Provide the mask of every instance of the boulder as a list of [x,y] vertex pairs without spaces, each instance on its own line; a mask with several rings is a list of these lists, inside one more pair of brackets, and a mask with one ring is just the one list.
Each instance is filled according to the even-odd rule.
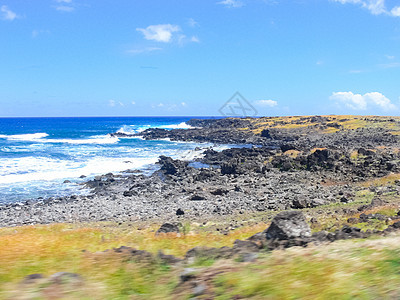
[[54,284],[61,284],[69,282],[72,283],[81,284],[83,281],[82,277],[79,274],[66,272],[59,272],[54,274],[49,277],[49,282],[53,283]]
[[207,290],[207,286],[203,283],[197,283],[195,287],[193,289],[193,296],[199,296],[205,294]]
[[239,253],[247,253],[258,252],[259,250],[259,246],[251,241],[247,240],[235,240],[233,248],[234,252]]
[[207,199],[205,195],[202,193],[197,193],[193,195],[190,198],[191,201],[202,201]]
[[347,223],[352,224],[357,224],[361,222],[362,221],[358,218],[357,218],[351,217],[353,218],[348,218],[347,221]]
[[[147,251],[143,250],[137,250],[137,249],[125,246],[122,246],[118,248],[114,248],[113,250],[115,253],[119,253],[127,256],[131,258],[132,259],[142,262],[154,262],[155,258],[153,254]],[[108,250],[104,251],[107,252]]]
[[392,227],[396,229],[400,229],[400,221],[398,222],[397,222],[391,225]]
[[160,250],[157,254],[157,258],[163,262],[170,265],[176,264],[182,261],[182,260],[172,255],[169,255],[165,254]]
[[223,163],[221,166],[221,174],[225,175],[226,174],[236,174],[237,170],[237,164],[236,164],[232,162],[226,162],[228,163]]
[[375,155],[375,152],[371,150],[363,148],[359,148],[357,151],[359,155],[367,156],[371,156]]
[[308,207],[308,204],[306,199],[301,197],[298,198],[293,200],[291,207],[294,209],[303,209]]
[[130,191],[125,191],[123,192],[123,196],[128,197],[130,197],[134,195],[134,192],[129,190]]
[[169,223],[165,223],[157,230],[156,235],[157,235],[161,233],[172,233],[170,232],[179,233],[180,231],[178,225]]
[[32,274],[25,276],[25,277],[22,282],[24,284],[29,284],[37,282],[37,281],[42,279],[45,277],[41,274],[35,273],[36,274]]
[[270,226],[266,231],[266,238],[268,239],[289,240],[287,239],[298,238],[311,237],[311,230],[305,219],[304,215],[300,212],[296,211],[286,211],[280,213],[274,217]]
[[291,150],[296,150],[296,149],[295,145],[291,144],[284,144],[280,146],[281,151],[284,152]]
[[183,210],[180,208],[178,208],[177,212],[176,210],[176,215],[179,216],[181,216],[185,214]]
[[159,168],[167,175],[173,175],[177,173],[178,173],[179,170],[182,169],[186,168],[188,163],[183,161],[177,160],[172,159],[171,157],[161,156],[160,155],[158,163],[161,167]]
[[262,129],[261,135],[260,133],[261,137],[263,137],[268,139],[272,139],[272,137],[270,131],[271,130],[265,129],[263,131]]
[[181,272],[179,276],[181,284],[182,283],[188,281],[192,279],[196,278],[196,274],[197,274],[199,270],[195,268],[185,268],[183,272]]

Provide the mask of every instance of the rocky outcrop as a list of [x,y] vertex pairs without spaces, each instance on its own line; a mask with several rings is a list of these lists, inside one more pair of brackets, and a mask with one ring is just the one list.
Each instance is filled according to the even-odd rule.
[[160,166],[161,171],[162,171],[167,175],[173,175],[177,173],[181,170],[183,170],[187,167],[188,163],[183,161],[177,160],[173,160],[172,158],[164,156],[160,156],[159,159],[158,163]]

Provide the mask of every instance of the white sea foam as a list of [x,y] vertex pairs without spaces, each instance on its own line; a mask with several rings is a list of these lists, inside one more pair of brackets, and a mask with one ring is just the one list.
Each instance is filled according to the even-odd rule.
[[135,125],[123,125],[117,132],[117,133],[128,134],[134,134],[142,132],[147,129],[151,128],[151,125],[143,125],[139,126]]
[[94,136],[87,139],[45,139],[40,141],[40,142],[47,143],[57,143],[76,144],[114,144],[119,142],[119,138],[117,137],[113,137],[109,135],[105,135],[103,136]]
[[11,135],[0,135],[0,138],[9,140],[28,141],[36,141],[44,138],[48,136],[48,134],[46,133],[35,133],[31,134],[27,134]]
[[120,158],[98,157],[91,158],[86,161],[76,161],[57,159],[38,157],[27,157],[11,159],[0,159],[0,163],[2,167],[0,170],[0,184],[9,184],[23,182],[27,183],[37,181],[48,181],[72,178],[76,179],[81,175],[89,176],[111,172],[120,172],[129,169],[141,169],[148,165],[153,164],[158,160],[157,156],[145,158]]
[[123,125],[121,128],[117,130],[117,133],[120,133],[130,135],[139,133],[151,128],[170,129],[187,129],[196,128],[184,123],[186,122],[182,122],[178,124],[162,125],[158,125],[154,126],[148,125],[139,125],[141,126],[133,125]]
[[189,125],[184,122],[182,122],[178,124],[166,125],[159,126],[159,128],[170,129],[187,129],[196,128]]
[[178,158],[182,160],[189,161],[191,161],[198,158],[202,158],[204,155],[205,148],[201,148],[197,150],[188,150],[181,153]]
[[114,144],[119,142],[119,138],[108,135],[93,136],[89,138],[85,139],[46,139],[49,135],[46,133],[35,133],[31,134],[9,135],[0,135],[0,139],[6,139],[12,141],[24,141],[40,143],[56,143],[77,144]]

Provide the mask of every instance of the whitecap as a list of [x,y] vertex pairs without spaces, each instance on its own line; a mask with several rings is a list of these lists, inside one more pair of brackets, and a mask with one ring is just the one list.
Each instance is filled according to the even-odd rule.
[[115,132],[120,133],[130,135],[136,134],[144,131],[151,128],[170,129],[190,129],[197,128],[184,123],[186,122],[182,122],[178,124],[160,125],[154,125],[156,126],[148,125],[139,125],[141,126],[135,125],[124,125]]
[[121,172],[128,169],[142,169],[148,165],[155,164],[158,159],[157,155],[153,157],[141,158],[120,157],[116,158],[104,157],[94,157],[84,161],[75,161],[38,157],[27,157],[11,159],[0,159],[0,163],[2,167],[0,170],[0,184],[24,183],[39,181],[49,181],[74,178],[75,179],[82,175],[91,176],[99,174],[105,174],[109,172]]
[[48,136],[48,134],[46,133],[34,133],[30,134],[26,134],[10,135],[0,135],[0,138],[9,140],[26,141],[36,141],[44,138]]
[[191,129],[196,128],[192,126],[187,124],[188,123],[182,122],[178,124],[167,125],[163,125],[159,126],[159,128],[170,129]]
[[119,138],[117,137],[113,137],[110,135],[105,135],[103,136],[94,136],[87,139],[49,139],[41,140],[41,142],[48,143],[57,143],[76,144],[115,144],[119,142]]

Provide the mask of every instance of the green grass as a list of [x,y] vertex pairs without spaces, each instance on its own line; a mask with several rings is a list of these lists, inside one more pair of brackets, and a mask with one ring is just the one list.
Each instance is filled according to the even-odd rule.
[[287,251],[278,251],[254,265],[243,266],[239,270],[218,276],[214,279],[216,299],[231,299],[238,295],[245,299],[391,299],[400,297],[400,252],[395,240],[388,239],[386,247],[393,247],[397,249],[380,249],[382,245],[375,247],[385,239],[360,242],[348,241],[337,243],[318,249],[291,249]]
[[378,230],[380,231],[385,229],[389,226],[383,221],[381,221],[374,219],[370,219],[372,220],[368,220],[368,222],[362,222],[357,224],[351,225],[354,227],[359,228],[363,231],[370,230]]
[[[262,223],[237,229],[226,236],[216,232],[206,232],[195,226],[185,223],[182,228],[182,234],[168,234],[154,235],[158,225],[147,226],[140,228],[126,224],[122,226],[111,223],[94,223],[92,224],[61,224],[30,226],[0,229],[0,299],[6,298],[6,291],[15,289],[24,277],[30,274],[40,273],[46,276],[59,272],[68,272],[77,273],[88,279],[86,283],[88,287],[87,297],[97,299],[93,291],[97,291],[107,299],[127,299],[133,296],[146,299],[148,295],[162,295],[169,292],[176,282],[177,275],[171,276],[171,268],[160,262],[149,264],[135,262],[113,252],[102,253],[105,250],[119,247],[123,245],[155,253],[162,249],[165,253],[182,257],[188,250],[199,245],[213,247],[232,246],[235,239],[244,239],[265,229],[266,225]],[[196,261],[195,265],[206,266],[212,265],[213,261],[206,259],[202,261]],[[77,299],[84,299],[87,291],[83,291]],[[72,297],[69,293],[67,299]]]
[[[198,299],[232,299],[236,297],[243,299],[387,299],[400,297],[400,245],[398,241],[399,236],[382,238],[378,237],[365,240],[353,240],[341,241],[330,244],[305,248],[296,247],[285,250],[260,253],[257,263],[243,263],[238,260],[218,260],[199,258],[189,267],[199,268],[195,281],[207,283],[207,292]],[[72,225],[53,225],[60,232],[68,233],[65,239],[61,235],[60,239],[70,241],[69,247],[75,243],[79,246],[68,249],[58,244],[53,249],[26,247],[24,253],[10,253],[1,246],[0,275],[0,299],[54,299],[45,297],[51,291],[59,295],[63,299],[189,299],[193,292],[191,283],[181,285],[179,275],[185,266],[171,266],[157,261],[147,262],[139,262],[125,255],[112,252],[81,252],[79,239],[83,238],[81,229],[64,229]],[[78,272],[85,280],[83,286],[71,288],[67,286],[63,291],[54,290],[54,286],[44,283],[31,287],[21,286],[20,281],[24,276],[34,273],[42,273],[47,276],[59,271]],[[32,227],[25,230],[31,235],[35,233],[36,247],[40,245],[40,234],[49,236],[50,228],[39,226],[36,232]],[[14,241],[25,228],[4,229],[0,232],[3,239],[10,234]],[[93,232],[85,228],[85,236],[101,241],[104,229]],[[157,240],[152,231],[145,231],[142,237],[148,244]],[[113,240],[118,239],[118,234],[109,234],[107,245]],[[390,213],[390,209],[384,208],[380,210]],[[223,240],[228,237],[222,235],[218,236]],[[207,245],[203,240],[197,242]],[[18,298],[21,294],[26,298]],[[144,237],[151,234],[152,238]]]

